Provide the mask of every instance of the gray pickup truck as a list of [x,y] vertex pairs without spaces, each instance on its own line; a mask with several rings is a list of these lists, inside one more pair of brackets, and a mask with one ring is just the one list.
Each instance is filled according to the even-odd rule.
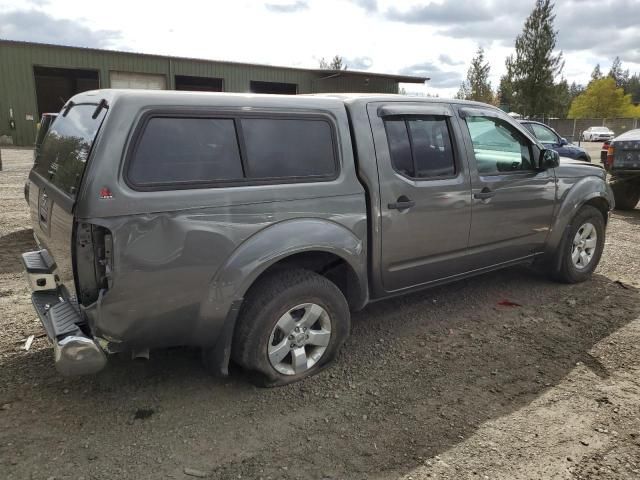
[[104,367],[108,353],[184,345],[202,347],[204,363],[214,372],[225,374],[230,360],[255,373],[262,385],[281,385],[315,374],[335,358],[350,331],[350,314],[370,302],[517,264],[536,264],[561,282],[586,281],[600,260],[612,197],[602,168],[579,161],[560,161],[557,152],[545,149],[528,130],[497,109],[480,103],[386,95],[281,96],[176,92],[100,90],[73,96],[53,123],[29,178],[29,206],[39,250],[22,254],[35,308],[53,344],[56,366],[63,375],[94,373]]

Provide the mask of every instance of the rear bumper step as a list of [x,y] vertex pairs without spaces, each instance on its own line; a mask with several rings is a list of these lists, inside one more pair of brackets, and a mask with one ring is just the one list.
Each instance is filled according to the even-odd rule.
[[[41,321],[54,348],[54,357],[56,369],[63,375],[70,376],[96,373],[106,365],[106,357],[105,353],[92,338],[86,335],[79,326],[84,321],[79,308],[76,303],[60,296],[56,287],[54,270],[56,265],[45,250],[23,253],[22,258],[33,290],[32,297],[32,303]],[[53,288],[46,289],[33,281],[32,277],[37,280],[50,277],[53,279]]]
[[27,276],[32,291],[42,291],[55,290],[57,285],[55,271],[57,267],[53,259],[46,250],[39,250],[37,251],[27,252],[22,254],[22,260]]

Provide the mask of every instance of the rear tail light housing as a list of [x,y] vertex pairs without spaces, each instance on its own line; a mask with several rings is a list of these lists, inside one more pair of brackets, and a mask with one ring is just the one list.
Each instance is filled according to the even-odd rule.
[[607,167],[611,167],[613,165],[615,149],[613,145],[609,145],[607,153],[606,161],[606,165]]

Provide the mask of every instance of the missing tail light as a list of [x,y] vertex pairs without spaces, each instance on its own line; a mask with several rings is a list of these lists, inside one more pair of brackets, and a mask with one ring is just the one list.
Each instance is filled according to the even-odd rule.
[[109,289],[111,285],[111,279],[113,255],[112,233],[104,227],[82,222],[76,226],[76,236],[74,261],[78,296],[80,301],[83,305],[89,305],[97,300],[100,291]]

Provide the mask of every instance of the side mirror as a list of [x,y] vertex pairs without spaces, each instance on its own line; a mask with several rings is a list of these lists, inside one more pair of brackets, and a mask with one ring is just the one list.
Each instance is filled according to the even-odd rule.
[[562,146],[568,145],[568,140],[567,142],[566,138],[562,137],[559,139],[559,143],[561,147]]
[[541,169],[546,170],[544,169],[554,168],[558,167],[560,163],[560,157],[558,153],[554,150],[549,149],[545,149],[541,151],[539,160],[539,164]]

